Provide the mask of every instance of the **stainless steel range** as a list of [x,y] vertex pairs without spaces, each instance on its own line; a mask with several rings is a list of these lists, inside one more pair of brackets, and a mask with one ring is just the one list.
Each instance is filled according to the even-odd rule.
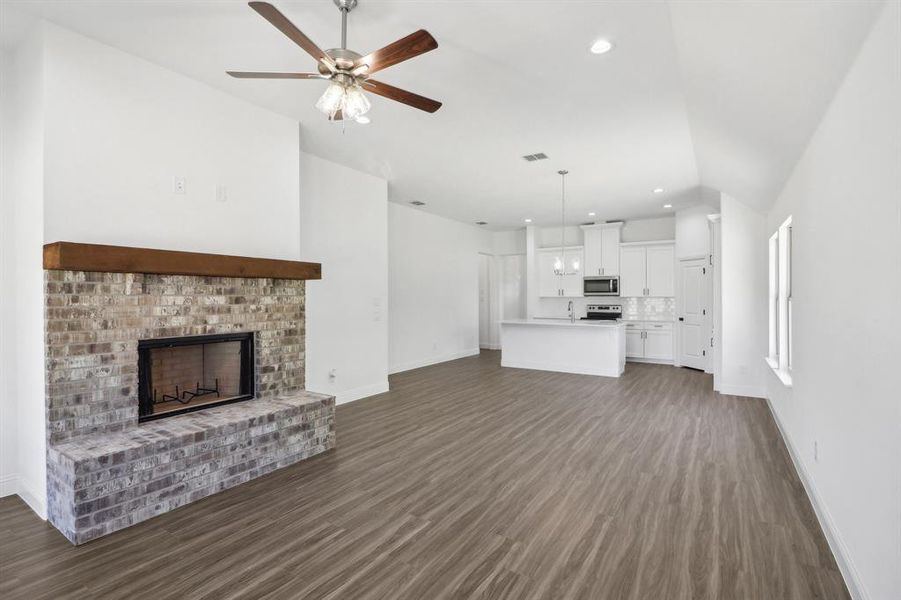
[[621,318],[622,314],[622,307],[619,305],[600,305],[590,304],[586,306],[587,316],[582,318],[582,320],[616,320]]

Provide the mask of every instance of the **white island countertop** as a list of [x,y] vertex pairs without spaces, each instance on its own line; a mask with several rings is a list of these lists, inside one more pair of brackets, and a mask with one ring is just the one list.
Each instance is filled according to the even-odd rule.
[[601,327],[620,327],[626,325],[623,322],[611,320],[583,320],[577,319],[573,322],[567,318],[552,318],[554,317],[543,318],[539,317],[531,319],[511,319],[501,321],[501,324],[520,325],[549,326],[584,327],[590,327],[594,328]]
[[534,318],[530,319],[513,319],[501,321],[501,366],[613,377],[619,377],[625,369],[625,353],[626,323],[609,320],[577,320],[573,322],[568,318]]

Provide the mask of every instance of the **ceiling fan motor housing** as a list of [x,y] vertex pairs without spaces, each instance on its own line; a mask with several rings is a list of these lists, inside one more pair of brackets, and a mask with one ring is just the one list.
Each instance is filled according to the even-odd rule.
[[334,0],[335,5],[341,10],[349,12],[358,5],[358,0]]
[[[324,51],[329,57],[333,59],[338,69],[344,71],[349,71],[353,68],[354,62],[363,56],[358,53],[344,48],[332,48]],[[330,71],[324,64],[320,63],[317,68],[322,75],[330,75]]]

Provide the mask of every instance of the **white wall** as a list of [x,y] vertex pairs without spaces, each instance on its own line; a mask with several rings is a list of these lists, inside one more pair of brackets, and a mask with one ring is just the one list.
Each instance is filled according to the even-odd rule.
[[756,397],[764,397],[763,374],[763,357],[766,351],[767,329],[767,277],[766,273],[767,241],[764,216],[733,198],[723,194],[721,202],[721,344],[719,356],[721,363],[720,373],[715,374],[714,387],[722,393]]
[[[901,4],[888,3],[768,217],[766,233],[771,234],[788,215],[793,215],[793,388],[787,388],[767,369],[767,394],[854,597],[878,600],[901,599],[901,381],[901,163]],[[837,276],[853,285],[835,285]]]
[[718,213],[720,209],[705,205],[696,206],[677,211],[675,218],[675,247],[676,259],[693,258],[710,254],[710,236],[708,215]]
[[621,231],[621,242],[625,243],[632,242],[652,241],[661,240],[671,240],[675,238],[675,217],[661,217],[657,218],[626,220]]
[[40,517],[46,518],[45,441],[42,244],[44,165],[44,67],[43,30],[39,26],[23,43],[4,57],[0,109],[2,128],[2,199],[0,203],[0,350],[0,483],[0,495],[18,493]]
[[307,260],[322,263],[323,280],[306,282],[306,387],[310,390],[336,395],[339,404],[388,390],[388,209],[386,181],[310,155],[301,153],[301,255]]
[[[103,243],[289,259],[299,259],[299,132],[295,121],[262,109],[156,65],[58,27],[47,25],[46,48],[45,240]],[[173,177],[186,177],[186,194],[173,193]],[[217,202],[216,186],[227,186],[227,201]]]
[[388,214],[389,246],[389,372],[392,373],[479,353],[478,280],[479,253],[492,253],[491,232],[394,203],[389,203]]

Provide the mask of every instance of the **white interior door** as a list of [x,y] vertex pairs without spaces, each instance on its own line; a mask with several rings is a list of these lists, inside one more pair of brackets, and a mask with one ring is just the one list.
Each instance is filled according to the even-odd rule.
[[679,288],[678,292],[679,308],[678,323],[680,335],[679,352],[679,361],[681,365],[703,370],[707,368],[708,328],[707,324],[708,282],[707,261],[703,259],[680,261]]
[[509,255],[500,257],[501,283],[500,319],[515,319],[526,318],[525,288],[526,271],[525,266],[525,255]]
[[490,281],[490,264],[491,257],[480,253],[479,258],[479,342],[480,348],[491,348],[491,304]]

